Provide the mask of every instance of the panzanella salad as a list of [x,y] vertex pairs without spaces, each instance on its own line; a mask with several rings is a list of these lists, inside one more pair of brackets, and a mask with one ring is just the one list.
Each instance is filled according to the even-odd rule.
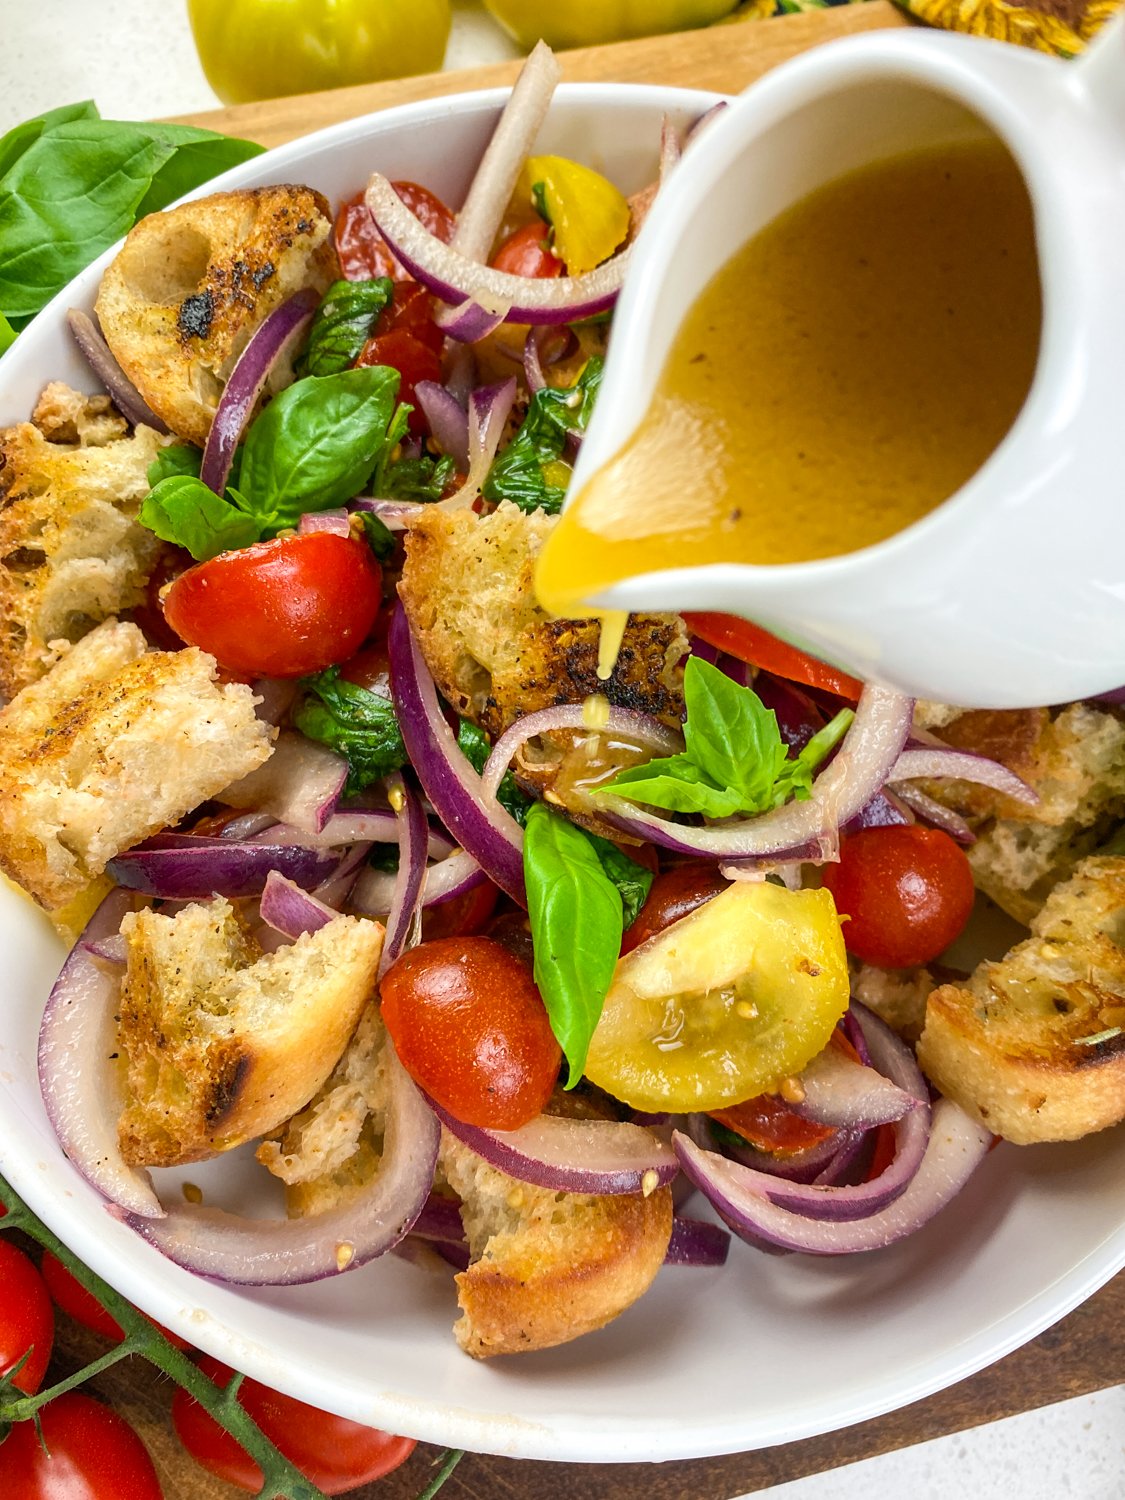
[[[550,1346],[606,1324],[640,1296],[664,1265],[721,1265],[732,1232],[755,1247],[824,1256],[881,1249],[927,1224],[977,1169],[992,1143],[1073,1139],[1125,1116],[1125,859],[1112,840],[1125,808],[1125,720],[1107,703],[998,713],[919,703],[854,679],[727,615],[634,615],[609,678],[598,677],[598,622],[549,618],[533,595],[533,566],[558,513],[592,411],[632,237],[683,143],[670,123],[653,146],[653,187],[629,199],[588,165],[534,152],[558,69],[542,47],[530,58],[465,200],[455,212],[424,185],[374,176],[341,206],[298,184],[221,193],[141,218],[104,275],[93,316],[76,310],[70,326],[106,395],[46,383],[31,420],[1,433],[0,863],[74,942],[43,1015],[39,1062],[45,1102],[63,1149],[120,1218],[181,1266],[238,1284],[281,1285],[340,1275],[390,1250],[456,1278],[461,1346],[477,1358]],[[162,1188],[159,1173],[249,1144],[284,1188],[286,1216],[263,1221]],[[1003,958],[966,973],[942,964],[981,890],[1031,930]]]

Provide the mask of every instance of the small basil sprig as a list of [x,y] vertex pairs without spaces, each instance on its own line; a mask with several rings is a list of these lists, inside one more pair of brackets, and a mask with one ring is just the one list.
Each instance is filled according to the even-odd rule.
[[447,455],[437,458],[424,455],[417,458],[405,458],[389,463],[381,473],[376,475],[374,483],[381,498],[422,502],[432,502],[441,499],[454,472],[454,460]]
[[394,283],[388,277],[362,281],[338,281],[329,287],[314,316],[301,366],[302,372],[317,376],[337,373],[351,367],[371,335],[376,322],[393,295]]
[[59,108],[17,126],[0,140],[0,315],[19,321],[34,315],[85,267],[145,215],[168,205],[182,194],[261,152],[257,145],[189,127],[102,120],[91,101]]
[[572,387],[543,387],[533,395],[526,416],[514,439],[494,462],[482,488],[486,498],[495,502],[510,500],[527,513],[540,508],[552,514],[560,510],[572,469],[563,456],[568,434],[584,432],[591,416],[603,373],[603,359],[596,357],[589,359]]
[[224,552],[246,547],[261,539],[262,529],[258,521],[216,494],[199,479],[189,474],[173,474],[157,482],[143,503],[139,518],[142,524],[164,540],[186,548],[197,561],[205,561]]
[[164,479],[175,476],[188,476],[199,478],[203,453],[192,445],[181,443],[177,443],[161,448],[147,470],[147,479],[150,487],[154,488]]
[[791,798],[806,799],[811,793],[813,773],[847,731],[855,715],[851,709],[842,710],[809,741],[797,756],[790,758],[774,716],[751,689],[739,686],[713,665],[693,655],[685,668],[684,689],[687,716],[684,728],[685,752],[626,769],[599,790],[672,811],[721,818],[740,813],[760,813],[782,804]]
[[568,1089],[582,1077],[591,1038],[598,1022],[616,967],[624,928],[622,895],[604,868],[589,838],[568,820],[550,811],[542,802],[529,808],[524,835],[524,872],[535,958],[533,971],[554,1033],[569,1063]]
[[344,792],[350,794],[358,792],[407,763],[407,756],[393,705],[390,700],[342,677],[339,667],[334,666],[302,681],[305,695],[294,716],[296,727],[309,738],[325,744],[348,760],[349,772]]

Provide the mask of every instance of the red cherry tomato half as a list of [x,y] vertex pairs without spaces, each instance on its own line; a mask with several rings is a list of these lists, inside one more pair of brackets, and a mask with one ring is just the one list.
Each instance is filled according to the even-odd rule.
[[[340,1495],[386,1475],[404,1463],[416,1446],[414,1440],[398,1437],[319,1410],[246,1378],[239,1388],[238,1401],[282,1454],[327,1495]],[[177,1390],[172,1400],[172,1420],[179,1439],[193,1458],[211,1473],[244,1490],[255,1494],[262,1486],[263,1472],[241,1447],[183,1388]],[[201,1371],[218,1386],[225,1386],[233,1375],[231,1369],[207,1355],[198,1360]]]
[[417,1083],[457,1119],[484,1128],[512,1130],[540,1115],[557,1081],[561,1053],[530,970],[503,945],[487,936],[448,937],[424,943],[404,954],[388,971],[381,984],[383,1017],[401,1062]]
[[417,282],[399,280],[395,284],[391,301],[379,316],[372,333],[377,336],[397,330],[408,332],[440,356],[446,337],[434,321],[437,300]]
[[381,604],[381,571],[368,546],[360,541],[325,531],[277,538],[224,554],[190,568],[171,584],[163,600],[166,621],[183,640],[213,654],[224,668],[253,676],[295,677],[319,670],[353,654],[374,625]]
[[495,909],[499,893],[495,885],[486,880],[460,896],[425,909],[422,918],[422,939],[428,941],[439,938],[475,935],[481,932],[491,919]]
[[400,372],[399,399],[413,407],[409,417],[409,430],[414,437],[422,437],[429,432],[428,423],[418,401],[415,387],[422,381],[440,382],[442,374],[440,358],[429,345],[421,341],[405,328],[397,328],[368,339],[355,362],[356,367],[382,365],[391,367]]
[[551,227],[537,219],[517,230],[505,240],[493,257],[491,264],[494,268],[507,273],[532,278],[547,279],[561,276],[565,269],[564,262],[554,255],[547,242]]
[[[115,1342],[119,1342],[124,1336],[122,1328],[91,1292],[87,1290],[51,1252],[45,1251],[41,1264],[41,1273],[55,1303],[61,1310],[81,1325]],[[149,1319],[174,1346],[185,1351],[192,1347],[187,1341]]]
[[163,1500],[163,1491],[152,1460],[143,1442],[123,1418],[85,1394],[75,1391],[59,1396],[41,1409],[42,1443],[31,1420],[16,1423],[0,1447],[0,1494],[7,1500]]
[[[50,1359],[54,1333],[54,1314],[46,1284],[31,1259],[7,1240],[0,1238],[0,1373],[8,1372],[27,1354],[27,1359],[12,1382],[27,1395],[38,1391]],[[8,1493],[0,1485],[0,1494]]]
[[685,612],[684,617],[690,632],[705,642],[737,658],[787,680],[832,693],[856,702],[864,685],[853,677],[783,641],[761,627],[735,616],[717,613]]
[[803,1119],[783,1099],[775,1095],[763,1095],[737,1105],[711,1113],[710,1117],[737,1133],[759,1150],[783,1155],[809,1148],[829,1138],[833,1133],[832,1128],[818,1125]]
[[656,876],[652,883],[648,895],[637,916],[623,936],[621,953],[626,954],[726,889],[729,884],[715,866],[687,863],[672,868]]
[[[372,279],[385,276],[400,279],[408,277],[384,241],[366,205],[363,190],[342,204],[337,217],[335,232],[337,254],[344,277],[350,280]],[[392,185],[399,196],[429,231],[447,243],[451,240],[456,223],[455,217],[445,204],[426,188],[410,181],[396,181]]]
[[963,932],[976,898],[971,868],[964,852],[947,833],[915,824],[864,829],[841,840],[840,862],[823,867],[822,880],[835,899],[838,911],[850,919],[842,925],[846,948],[860,960],[884,967],[901,968],[927,963],[936,957]]

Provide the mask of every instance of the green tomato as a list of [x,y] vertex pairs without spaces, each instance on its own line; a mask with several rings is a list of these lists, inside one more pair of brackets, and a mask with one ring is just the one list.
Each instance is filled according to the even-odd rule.
[[484,0],[486,8],[522,46],[530,48],[540,37],[555,49],[592,45],[704,26],[730,15],[740,0]]
[[188,0],[189,14],[199,56],[209,83],[225,103],[238,103],[428,72],[441,67],[451,23],[450,0]]

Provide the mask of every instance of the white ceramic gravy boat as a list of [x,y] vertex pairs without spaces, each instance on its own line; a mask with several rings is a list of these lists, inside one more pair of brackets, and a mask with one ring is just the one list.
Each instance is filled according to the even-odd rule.
[[882,157],[991,132],[1004,140],[1025,175],[1034,209],[1044,308],[1038,366],[1025,406],[1001,445],[961,489],[922,521],[876,546],[828,560],[766,567],[731,563],[660,571],[625,580],[588,602],[631,610],[706,609],[739,613],[861,676],[931,699],[975,706],[1010,707],[1067,701],[1125,684],[1125,22],[1122,15],[1079,61],[1067,63],[1001,43],[915,30],[875,33],[834,43],[799,57],[756,84],[703,130],[671,176],[644,228],[617,312],[603,389],[570,486],[570,497],[636,430],[685,311],[721,265],[765,223],[828,180]]

